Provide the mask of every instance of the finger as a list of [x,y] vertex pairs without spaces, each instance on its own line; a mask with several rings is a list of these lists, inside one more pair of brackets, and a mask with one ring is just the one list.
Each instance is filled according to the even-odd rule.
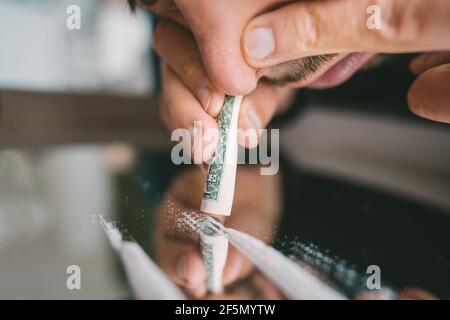
[[353,299],[356,300],[392,300],[390,293],[382,290],[378,291],[364,291],[357,294]]
[[162,71],[162,78],[164,94],[161,104],[161,117],[171,132],[178,129],[188,129],[190,133],[190,137],[189,146],[192,151],[192,156],[194,163],[199,164],[208,161],[211,157],[217,143],[217,136],[209,134],[218,130],[217,123],[202,107],[198,101],[184,85],[181,81],[167,66],[163,66]]
[[168,10],[168,8],[172,7],[174,3],[173,4],[173,0],[136,0],[130,2],[135,2],[137,1],[140,6],[149,10],[152,10],[153,12],[160,13]]
[[153,240],[155,255],[156,260],[161,267],[174,282],[183,287],[189,296],[198,297],[204,295],[206,291],[206,272],[199,248],[198,235],[188,224],[184,222],[186,213],[195,218],[201,215],[194,210],[200,206],[201,198],[203,187],[203,177],[198,169],[194,169],[185,172],[177,177],[170,187],[165,197],[157,210],[155,222],[155,236]]
[[279,300],[283,299],[283,296],[281,292],[275,287],[273,283],[260,273],[256,273],[253,277],[253,281],[255,285],[259,290],[259,291],[263,296],[264,299],[271,300]]
[[232,246],[230,246],[228,252],[226,263],[224,268],[223,279],[223,283],[225,286],[237,281],[243,278],[249,274],[252,270],[254,266],[239,250]]
[[243,292],[236,292],[238,293],[234,293],[228,294],[230,293],[220,294],[215,294],[204,297],[205,300],[250,300],[254,297],[252,295],[245,293],[247,292],[241,293]]
[[198,244],[190,243],[186,243],[186,239],[181,239],[161,238],[161,241],[159,241],[155,255],[156,261],[169,278],[177,284],[187,289],[192,292],[203,290],[206,276],[202,258],[198,249]]
[[450,52],[443,52],[427,53],[421,54],[411,61],[410,66],[411,69],[414,74],[418,75],[429,69],[446,63],[450,63]]
[[[371,0],[345,0],[323,1],[300,1],[284,6],[277,10],[258,16],[247,25],[242,38],[243,51],[249,65],[258,68],[271,66],[301,57],[330,53],[349,52],[407,52],[444,50],[450,48],[448,16],[450,12],[450,2],[446,0],[425,1],[421,0],[379,0],[375,2]],[[371,20],[380,17],[380,25],[372,29]]]
[[404,300],[437,300],[437,297],[426,291],[421,289],[415,288],[407,288],[400,291],[398,297],[399,295],[399,299]]
[[202,258],[198,249],[198,243],[195,234],[185,226],[181,227],[182,216],[188,209],[174,200],[172,196],[168,195],[164,200],[162,205],[158,210],[156,222],[156,232],[154,240],[155,256],[156,261],[172,281],[185,288],[190,292],[195,293],[203,290],[206,273],[204,267]]
[[197,42],[204,64],[212,82],[219,90],[231,95],[246,95],[256,88],[257,82],[256,71],[247,64],[242,55],[240,43],[240,38],[245,25],[252,17],[273,4],[273,0],[224,0],[175,0],[177,6],[182,13]]
[[[184,264],[178,264],[178,268],[185,267],[185,276],[188,281],[184,283],[185,289],[188,295],[194,298],[199,298],[205,295],[207,291],[206,280],[206,271],[203,259],[198,246],[190,248],[184,256],[186,260]],[[181,255],[181,260],[183,257]]]
[[416,114],[425,118],[441,122],[450,123],[450,64],[446,64],[430,69],[419,76],[410,88],[408,95],[408,101],[410,109]]
[[292,92],[288,87],[281,87],[264,84],[259,84],[255,91],[244,97],[240,110],[238,126],[240,130],[238,132],[238,141],[240,145],[249,148],[253,148],[258,145],[261,132],[261,129],[265,129],[277,111],[286,105],[290,99]]
[[257,299],[272,300],[279,300],[284,299],[283,295],[279,291],[266,277],[262,275],[258,272],[254,272],[247,279],[242,282],[237,286],[223,294],[208,295],[205,299],[210,300],[253,300]]
[[224,94],[215,88],[210,82],[202,63],[201,58],[194,39],[189,31],[178,24],[168,19],[164,19],[158,25],[154,35],[153,45],[156,51],[164,61],[183,83],[193,94],[197,98],[203,109],[213,117],[217,117],[221,109],[224,99]]
[[[186,26],[186,22],[173,1],[174,0],[139,0],[138,3],[141,7],[145,9],[156,13],[162,16],[167,17],[175,21],[181,25]],[[134,6],[133,3],[137,1],[129,0],[129,3],[132,4],[132,8]]]

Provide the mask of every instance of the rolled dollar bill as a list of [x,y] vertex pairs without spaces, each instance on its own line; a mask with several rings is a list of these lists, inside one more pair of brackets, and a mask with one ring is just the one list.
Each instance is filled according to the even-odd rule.
[[200,229],[200,239],[201,247],[206,273],[206,285],[209,293],[218,294],[223,293],[223,284],[222,279],[228,251],[228,237],[210,226],[212,225],[205,219]]
[[234,194],[238,151],[237,140],[238,117],[242,98],[242,96],[225,96],[224,103],[218,119],[219,134],[217,147],[209,165],[203,194],[203,198],[201,206],[201,211],[207,213],[226,216],[230,216]]

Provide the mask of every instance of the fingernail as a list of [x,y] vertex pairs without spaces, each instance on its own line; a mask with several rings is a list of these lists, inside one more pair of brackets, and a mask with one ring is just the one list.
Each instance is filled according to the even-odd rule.
[[203,88],[198,91],[198,97],[201,104],[204,110],[207,111],[210,105],[211,100],[211,96],[210,92],[208,88]]
[[183,255],[179,258],[177,268],[178,275],[184,280],[187,280],[187,275],[185,259],[186,261],[186,254],[181,254]]
[[208,112],[211,116],[216,117],[220,112],[222,108],[224,100],[224,95],[216,94],[214,94],[211,99],[210,103],[210,107]]
[[275,49],[275,40],[273,32],[270,28],[262,27],[257,27],[251,29],[247,31],[244,37],[244,43],[245,49],[249,57],[253,59],[263,59],[274,53]]

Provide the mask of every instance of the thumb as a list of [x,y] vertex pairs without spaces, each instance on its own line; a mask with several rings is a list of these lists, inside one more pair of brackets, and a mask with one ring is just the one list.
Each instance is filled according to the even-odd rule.
[[313,1],[297,1],[254,18],[246,27],[241,40],[243,53],[248,64],[255,68],[265,68],[302,57],[332,53],[349,52],[377,52],[392,53],[443,50],[450,48],[450,39],[448,35],[448,15],[450,11],[450,1],[446,0],[425,1],[421,0],[336,0],[330,1],[317,0]]
[[444,64],[428,70],[420,75],[413,84],[408,93],[408,101],[410,108],[415,114],[428,119],[448,123],[450,123],[450,64]]

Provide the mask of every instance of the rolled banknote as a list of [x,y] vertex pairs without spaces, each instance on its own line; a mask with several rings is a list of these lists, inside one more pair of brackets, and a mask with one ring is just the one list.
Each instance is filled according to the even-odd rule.
[[226,216],[230,216],[234,194],[238,151],[237,140],[238,117],[242,98],[242,96],[225,96],[224,103],[218,119],[219,134],[217,147],[209,165],[204,188],[203,196],[200,211],[207,213]]
[[206,218],[200,228],[200,237],[201,249],[206,271],[206,284],[208,292],[214,294],[219,294],[223,292],[223,284],[222,279],[228,251],[228,237],[223,233],[212,227],[211,223]]

